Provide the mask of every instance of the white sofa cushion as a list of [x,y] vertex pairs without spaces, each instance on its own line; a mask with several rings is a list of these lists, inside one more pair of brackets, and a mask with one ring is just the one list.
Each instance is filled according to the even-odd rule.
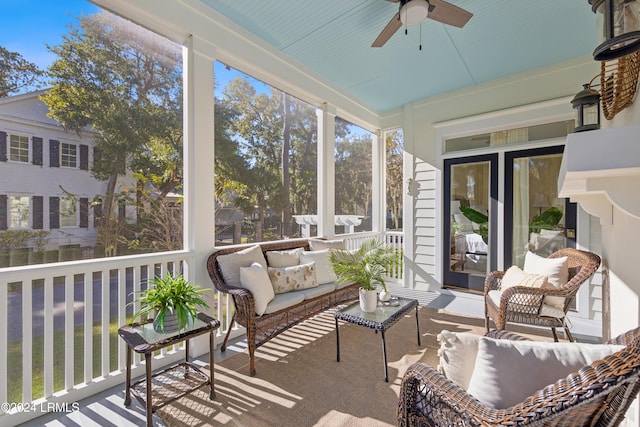
[[505,409],[520,403],[537,391],[596,361],[616,352],[624,347],[620,345],[540,342],[505,340],[482,337],[478,342],[477,355],[474,368],[467,391],[484,404],[495,409]]
[[241,287],[240,278],[240,268],[251,266],[254,262],[258,262],[267,270],[267,264],[261,249],[258,245],[256,245],[243,250],[229,254],[217,256],[217,261],[222,275],[226,284],[230,286]]
[[319,285],[335,282],[337,278],[329,259],[329,249],[324,250],[299,252],[300,265],[312,262],[316,262],[316,274]]
[[335,290],[335,287],[333,283],[323,284],[316,287],[308,288],[299,290],[294,292],[304,294],[305,300],[312,299],[331,292]]
[[457,385],[466,390],[468,387],[470,379],[474,369],[477,352],[478,342],[482,336],[467,332],[456,333],[444,329],[437,337],[440,346],[438,350],[439,362],[437,370]]
[[313,239],[309,239],[309,246],[311,251],[316,251],[328,249],[332,249],[347,250],[345,241],[340,239],[333,240]]
[[301,247],[289,250],[275,251],[269,251],[265,252],[266,257],[269,267],[280,268],[285,267],[289,267],[301,264],[299,256],[301,252],[305,249]]
[[267,306],[265,310],[264,314],[268,314],[276,312],[281,310],[286,309],[297,304],[305,300],[305,295],[300,292],[287,292],[289,293],[276,294],[274,298]]
[[273,300],[275,296],[274,290],[267,272],[260,263],[254,262],[250,267],[240,267],[240,281],[242,288],[249,290],[252,294],[254,298],[255,311],[258,316],[260,316],[264,313],[269,302]]
[[318,286],[316,275],[315,261],[310,263],[290,267],[278,268],[274,268],[270,267],[267,269],[275,294],[279,294]]

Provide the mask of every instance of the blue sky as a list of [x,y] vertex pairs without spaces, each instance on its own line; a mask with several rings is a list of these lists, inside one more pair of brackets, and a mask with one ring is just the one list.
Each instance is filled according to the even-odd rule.
[[[46,44],[53,46],[62,44],[62,36],[69,31],[69,26],[77,24],[77,17],[97,13],[101,9],[88,1],[80,0],[0,0],[0,9],[3,18],[0,27],[0,45],[10,51],[20,53],[27,61],[32,62],[42,69],[46,69],[56,57],[47,50]],[[230,80],[239,76],[247,76],[234,69],[228,69],[221,63],[215,63],[216,95],[218,95]],[[267,91],[269,87],[250,77],[249,80],[258,92]]]

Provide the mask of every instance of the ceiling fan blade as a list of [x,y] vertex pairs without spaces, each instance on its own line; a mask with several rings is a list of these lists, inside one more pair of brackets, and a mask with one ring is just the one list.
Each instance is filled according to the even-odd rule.
[[464,9],[442,0],[428,0],[431,7],[427,17],[436,21],[446,24],[461,28],[466,24],[473,15],[473,14]]
[[386,0],[389,2],[393,3],[397,3],[401,0]]
[[394,34],[402,25],[399,13],[396,13],[382,31],[373,43],[371,47],[382,47]]

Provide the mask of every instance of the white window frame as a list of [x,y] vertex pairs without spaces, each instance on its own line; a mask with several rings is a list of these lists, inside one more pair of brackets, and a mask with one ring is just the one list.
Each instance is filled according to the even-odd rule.
[[[79,153],[78,144],[67,142],[60,142],[60,167],[66,168],[77,169],[79,166]],[[64,152],[66,147],[68,151],[73,145],[75,152],[72,154]],[[69,164],[71,159],[73,159],[73,165]]]
[[[10,195],[7,199],[8,204],[7,209],[8,219],[7,224],[9,229],[29,229],[31,226],[31,212],[32,210],[31,197],[24,195]],[[26,212],[22,211],[20,212],[15,212],[15,199],[26,199]],[[18,217],[16,222],[16,213]],[[22,206],[22,203],[18,204]],[[23,209],[22,207],[17,209]]]
[[[31,138],[27,135],[16,133],[10,133],[8,139],[8,148],[7,146],[8,153],[8,157],[9,161],[17,163],[30,163],[32,156],[32,151]],[[12,157],[13,141],[11,140],[15,137],[22,139],[26,137],[27,149],[26,147],[27,155],[27,159],[23,161],[24,160],[17,160]],[[24,148],[16,147],[16,149],[20,150],[24,150]],[[18,141],[19,145],[25,141]]]

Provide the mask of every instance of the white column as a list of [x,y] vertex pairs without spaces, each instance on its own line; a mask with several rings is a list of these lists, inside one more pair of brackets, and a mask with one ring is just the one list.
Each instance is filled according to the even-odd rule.
[[336,110],[335,106],[325,103],[321,108],[317,110],[318,128],[318,153],[317,157],[318,171],[318,213],[319,218],[318,225],[318,237],[332,238],[335,234],[334,218],[335,214],[335,125]]
[[415,266],[414,267],[415,253],[415,242],[413,230],[416,228],[414,211],[415,197],[409,187],[409,182],[415,181],[414,170],[414,157],[415,149],[414,145],[413,116],[413,111],[410,106],[405,106],[404,111],[403,141],[404,143],[403,166],[403,227],[404,233],[403,237],[404,287],[412,288],[414,284]]
[[[184,249],[194,253],[194,261],[188,272],[189,280],[203,287],[213,287],[207,272],[206,261],[213,248],[215,239],[214,196],[214,95],[213,67],[215,56],[215,47],[201,39],[191,37],[185,45],[184,64],[184,182]],[[193,357],[209,351],[207,336],[205,338],[193,340],[191,347]],[[208,302],[210,306],[209,315],[213,315],[214,299],[213,292],[208,292]]]
[[386,147],[384,135],[379,129],[376,133],[372,133],[372,226],[372,230],[380,233],[383,240],[386,227],[386,184],[385,180],[386,174]]

